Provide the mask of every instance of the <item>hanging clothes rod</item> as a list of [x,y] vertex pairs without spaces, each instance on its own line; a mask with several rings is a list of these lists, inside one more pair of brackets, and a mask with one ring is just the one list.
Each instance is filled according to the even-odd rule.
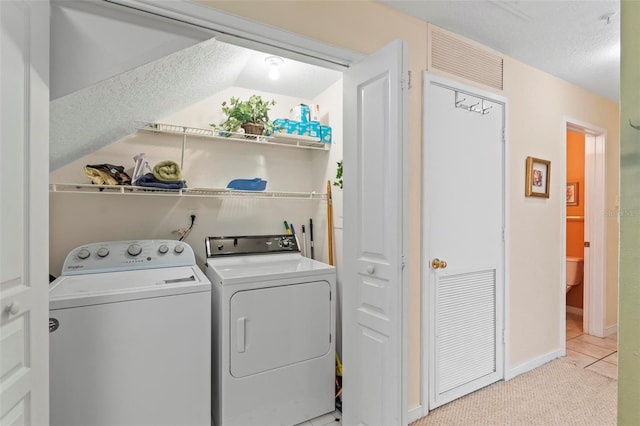
[[468,111],[478,113],[482,115],[485,115],[489,113],[491,108],[494,108],[491,105],[485,106],[485,100],[483,99],[476,103],[471,105],[466,105],[462,103],[467,100],[465,98],[459,99],[460,93],[455,90],[455,107],[458,108],[464,109]]

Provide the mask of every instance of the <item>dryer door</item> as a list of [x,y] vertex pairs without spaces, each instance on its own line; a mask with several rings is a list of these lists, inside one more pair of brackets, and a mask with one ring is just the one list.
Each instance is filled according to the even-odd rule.
[[330,284],[325,281],[307,283],[235,292],[230,301],[230,335],[230,371],[233,376],[239,378],[301,362],[323,356],[331,349],[331,299]]

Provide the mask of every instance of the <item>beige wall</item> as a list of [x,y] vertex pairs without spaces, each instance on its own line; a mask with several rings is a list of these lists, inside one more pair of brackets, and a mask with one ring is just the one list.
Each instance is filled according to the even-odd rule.
[[[511,247],[510,274],[511,363],[514,367],[536,356],[542,356],[555,350],[561,345],[560,323],[561,301],[558,291],[561,284],[562,253],[564,249],[561,239],[563,223],[561,217],[565,202],[565,182],[559,180],[564,155],[561,142],[564,137],[563,118],[570,117],[607,130],[606,162],[607,172],[607,186],[606,209],[614,212],[618,193],[619,153],[618,105],[614,102],[598,96],[517,61],[508,58],[505,62],[505,93],[510,99],[510,193]],[[615,215],[611,215],[605,224],[608,238],[606,267],[607,283],[607,325],[615,325],[617,312],[617,221]],[[523,197],[525,160],[528,155],[551,161],[551,191],[549,199]]]
[[[508,214],[511,222],[510,251],[510,368],[561,349],[560,314],[564,298],[560,299],[562,250],[561,237],[564,184],[552,173],[551,197],[547,199],[524,198],[524,176],[525,158],[529,155],[551,160],[552,170],[561,167],[561,143],[564,136],[563,117],[567,116],[608,129],[607,150],[608,182],[607,208],[614,211],[618,182],[618,110],[616,104],[512,59],[505,58],[505,94],[509,99],[509,147],[510,201]],[[420,339],[420,309],[421,163],[422,71],[427,68],[427,24],[377,3],[369,1],[304,1],[216,1],[202,2],[213,7],[329,43],[368,54],[396,39],[406,39],[409,49],[409,67],[413,74],[413,87],[409,92],[409,225],[410,233],[409,282],[409,409],[421,404]],[[616,315],[615,297],[617,289],[617,220],[613,215],[607,223],[608,239],[607,273],[608,289],[607,324],[614,324]],[[154,209],[155,201],[147,209],[137,200],[135,205],[147,211]],[[157,232],[157,228],[148,223],[144,231]],[[51,245],[52,252],[61,248]],[[52,230],[57,226],[52,217]]]
[[[509,214],[511,225],[510,248],[510,362],[511,368],[561,348],[560,313],[564,298],[560,298],[562,254],[561,232],[564,203],[564,183],[557,179],[558,173],[552,174],[552,186],[550,199],[524,198],[525,157],[530,156],[551,160],[553,170],[563,167],[561,146],[565,133],[563,118],[568,117],[589,123],[607,130],[607,210],[615,212],[618,189],[618,157],[619,153],[618,104],[589,92],[508,57],[504,69],[504,93],[509,99],[509,149],[510,199]],[[339,2],[310,0],[297,2],[261,1],[227,2],[201,1],[210,6],[336,45],[368,54],[398,37],[409,43],[409,65],[414,77],[413,88],[410,92],[410,192],[412,201],[410,208],[411,250],[419,250],[420,195],[421,93],[418,78],[427,65],[426,25],[383,5],[367,1]],[[410,260],[410,385],[409,408],[419,404],[419,330],[420,312],[418,297],[420,293],[420,256],[412,256]],[[615,325],[617,314],[617,238],[618,232],[616,215],[612,213],[607,221],[607,302],[606,325]]]

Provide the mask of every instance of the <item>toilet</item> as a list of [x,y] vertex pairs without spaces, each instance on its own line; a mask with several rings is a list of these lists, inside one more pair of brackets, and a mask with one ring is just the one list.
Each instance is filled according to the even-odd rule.
[[573,257],[567,256],[566,261],[566,293],[568,293],[571,289],[573,287],[581,284],[583,279],[583,258],[579,257]]

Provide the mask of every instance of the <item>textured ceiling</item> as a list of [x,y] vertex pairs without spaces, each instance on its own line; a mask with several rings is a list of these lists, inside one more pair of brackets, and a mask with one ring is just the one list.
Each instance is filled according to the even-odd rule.
[[51,0],[51,65],[50,88],[51,99],[56,99],[111,77],[213,37],[213,32],[174,21],[150,17],[141,13],[102,1]]
[[590,1],[586,0],[551,1],[435,0],[422,1],[408,0],[378,0],[386,5],[476,41],[509,56],[615,101],[619,101],[619,63],[620,59],[619,34],[619,0]]
[[239,87],[305,99],[312,99],[341,78],[340,72],[286,59],[280,68],[282,76],[275,82],[268,78],[267,54],[224,43],[211,39],[97,83],[50,102],[51,143],[50,148],[50,169],[55,170],[68,163],[90,153],[135,131],[134,120],[154,121],[176,112],[226,88]]

